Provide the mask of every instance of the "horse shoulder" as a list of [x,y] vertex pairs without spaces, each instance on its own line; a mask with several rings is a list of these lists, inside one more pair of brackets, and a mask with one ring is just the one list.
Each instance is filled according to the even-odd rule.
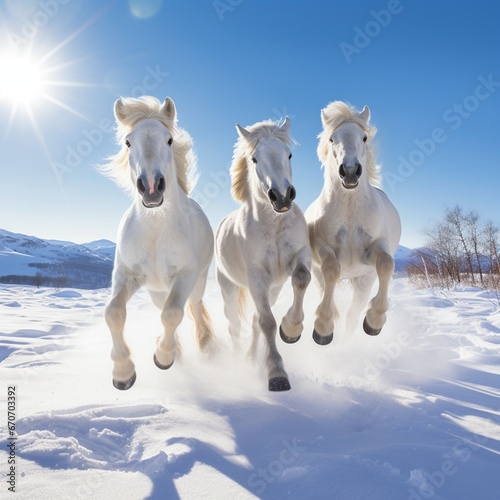
[[297,250],[299,250],[305,246],[309,246],[309,235],[307,222],[300,208],[295,205],[289,214],[283,215],[285,224],[285,228],[281,236],[278,240],[286,244],[291,245]]
[[393,239],[397,239],[398,243],[401,233],[401,220],[398,212],[396,208],[390,200],[386,193],[380,189],[377,188],[376,190],[379,202],[380,209],[382,217],[387,227],[387,232],[390,232],[393,237]]

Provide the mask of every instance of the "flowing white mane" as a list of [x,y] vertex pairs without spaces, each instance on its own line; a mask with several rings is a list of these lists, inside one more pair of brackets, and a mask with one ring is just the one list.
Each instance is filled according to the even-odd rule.
[[126,116],[117,121],[116,139],[121,148],[119,152],[109,158],[109,162],[100,168],[101,172],[116,181],[124,189],[131,192],[134,188],[129,171],[128,149],[125,143],[125,138],[142,119],[155,119],[159,121],[172,133],[173,139],[172,149],[178,183],[185,193],[189,193],[194,186],[196,173],[196,157],[193,150],[192,140],[189,134],[177,125],[177,119],[169,119],[161,111],[162,104],[157,98],[150,96],[134,98],[120,98],[127,112]]
[[232,162],[230,169],[231,181],[231,193],[233,198],[237,201],[243,202],[249,199],[248,162],[260,139],[268,137],[276,137],[290,147],[295,144],[294,139],[290,137],[288,133],[280,128],[282,124],[278,121],[266,120],[245,128],[251,134],[246,138],[239,137],[238,141],[235,143]]
[[360,127],[367,134],[367,173],[370,184],[376,187],[380,187],[381,183],[380,169],[375,160],[375,155],[372,140],[377,130],[375,126],[369,124],[361,117],[359,112],[353,107],[341,101],[334,101],[322,110],[322,117],[324,129],[318,136],[319,142],[317,149],[317,156],[324,166],[328,160],[329,141],[331,134],[342,125],[346,123],[353,123]]

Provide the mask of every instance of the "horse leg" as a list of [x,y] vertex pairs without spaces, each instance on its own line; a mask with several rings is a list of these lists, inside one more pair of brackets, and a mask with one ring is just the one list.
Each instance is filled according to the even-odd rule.
[[321,270],[323,278],[323,295],[322,300],[316,311],[316,318],[314,326],[313,337],[314,341],[320,345],[327,345],[333,340],[334,318],[338,316],[338,313],[334,303],[334,292],[336,284],[340,277],[340,264],[333,250],[328,247],[323,247],[318,251],[321,262]]
[[310,265],[310,254],[303,252],[306,254],[299,257],[292,273],[292,286],[294,294],[293,303],[283,319],[280,328],[280,335],[283,341],[287,343],[294,343],[299,340],[303,329],[304,314],[303,309],[303,303],[306,290],[311,280]]
[[240,302],[242,293],[240,287],[228,278],[217,268],[217,280],[223,297],[224,311],[226,317],[228,321],[229,331],[232,343],[235,350],[239,350],[240,344],[241,325],[240,312],[242,305]]
[[370,303],[370,305],[363,323],[363,329],[369,335],[378,335],[386,321],[386,312],[388,308],[388,290],[391,278],[395,267],[394,260],[391,255],[379,247],[376,247],[374,254],[374,259],[376,271],[378,276],[379,284],[377,293]]
[[126,304],[137,290],[139,286],[135,280],[125,278],[120,286],[113,285],[113,295],[105,310],[105,320],[110,330],[112,336],[113,346],[111,356],[114,364],[112,373],[114,387],[120,390],[126,390],[133,386],[136,379],[135,365],[130,358],[130,350],[124,339],[123,331],[126,319]]
[[358,324],[360,315],[368,302],[369,296],[374,282],[376,278],[375,272],[371,272],[365,275],[354,278],[351,280],[353,288],[352,300],[346,316],[346,332],[354,332]]
[[200,350],[206,352],[213,352],[215,347],[214,344],[214,333],[211,318],[202,300],[206,286],[207,272],[201,274],[189,299],[189,305],[195,324],[196,339]]
[[[254,312],[252,320],[252,340],[248,355],[249,359],[255,360],[257,356],[257,350],[260,338],[261,338],[261,329],[259,323],[259,317],[258,312]],[[282,287],[281,286],[271,288],[269,292],[269,296],[271,308],[275,305]]]
[[269,297],[269,287],[266,282],[266,277],[255,272],[251,277],[249,288],[257,310],[257,319],[259,326],[265,337],[267,344],[267,352],[266,363],[268,375],[268,387],[270,391],[283,391],[291,389],[287,374],[284,368],[282,359],[277,349],[276,340],[277,323],[272,313]]
[[252,339],[250,348],[248,354],[249,359],[256,360],[257,355],[257,351],[260,335],[259,317],[257,312],[254,312],[252,320]]
[[163,370],[170,368],[174,361],[177,347],[176,343],[175,332],[184,315],[184,308],[187,300],[192,291],[194,283],[193,276],[184,274],[177,277],[174,283],[162,310],[161,318],[164,328],[164,333],[159,337],[154,356],[154,361],[157,367]]

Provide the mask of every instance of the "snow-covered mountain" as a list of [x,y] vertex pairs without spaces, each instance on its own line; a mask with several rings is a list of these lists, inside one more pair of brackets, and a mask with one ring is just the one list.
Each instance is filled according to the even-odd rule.
[[40,239],[36,237],[19,234],[0,229],[0,283],[10,283],[55,286],[62,286],[89,289],[106,287],[110,285],[115,246],[113,242],[106,240],[100,240],[82,245],[66,241]]
[[407,266],[411,263],[414,256],[414,250],[404,246],[399,245],[394,257],[395,261],[395,273],[401,273],[405,271]]
[[[48,240],[7,231],[0,229],[0,283],[41,285],[50,286],[61,286],[86,289],[104,288],[110,285],[111,276],[116,244],[110,241],[102,239],[82,244],[76,244],[70,241]],[[404,273],[406,268],[416,258],[414,250],[400,245],[395,255],[396,267],[396,272],[399,276]]]

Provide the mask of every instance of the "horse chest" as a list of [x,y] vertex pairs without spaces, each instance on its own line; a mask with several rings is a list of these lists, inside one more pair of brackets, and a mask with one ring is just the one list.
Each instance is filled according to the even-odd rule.
[[261,243],[252,256],[253,262],[259,262],[261,267],[265,269],[268,274],[281,277],[292,252],[292,248],[288,240],[288,231],[286,228],[278,227],[263,232],[258,236]]
[[362,225],[350,226],[346,225],[342,225],[334,229],[333,237],[330,243],[343,269],[349,271],[353,271],[357,268],[368,263],[370,253],[370,249],[373,242],[373,238]]
[[122,241],[120,248],[120,258],[123,263],[137,278],[143,284],[152,286],[155,288],[164,288],[166,284],[177,274],[178,270],[184,266],[189,254],[182,242],[175,240],[167,235],[163,230],[156,234],[142,234],[138,237]]

